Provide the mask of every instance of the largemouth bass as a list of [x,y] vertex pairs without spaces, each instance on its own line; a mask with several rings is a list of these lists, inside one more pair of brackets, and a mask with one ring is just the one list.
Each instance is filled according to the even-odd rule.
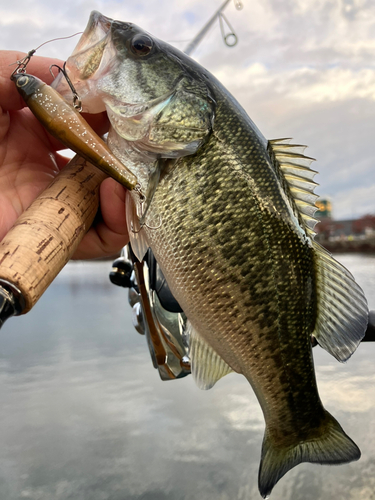
[[[340,464],[359,459],[360,451],[334,418],[325,410],[318,395],[312,353],[312,338],[340,361],[348,359],[357,347],[365,332],[368,315],[366,299],[350,273],[314,241],[315,184],[309,158],[303,155],[303,147],[291,145],[285,140],[267,141],[238,103],[212,75],[189,57],[130,23],[115,21],[93,11],[87,27],[71,57],[67,60],[66,70],[80,97],[84,111],[95,113],[106,110],[111,122],[108,143],[115,155],[132,170],[142,185],[143,197],[133,192],[128,205],[129,232],[133,248],[140,259],[150,246],[172,291],[187,316],[191,338],[192,372],[201,388],[209,388],[223,375],[232,370],[245,376],[253,388],[262,408],[266,424],[259,474],[259,490],[263,497],[268,496],[276,483],[288,470],[300,463]],[[70,91],[61,74],[54,85],[68,99]]]

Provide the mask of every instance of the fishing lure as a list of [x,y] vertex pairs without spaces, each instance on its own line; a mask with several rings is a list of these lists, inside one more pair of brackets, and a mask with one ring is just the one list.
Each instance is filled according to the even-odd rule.
[[112,154],[107,145],[90,126],[84,118],[80,115],[79,111],[65,101],[57,91],[36,77],[23,72],[19,73],[15,72],[11,77],[15,84],[17,89],[35,116],[51,134],[65,145],[115,179],[129,190],[138,189],[137,177],[129,170]]
[[73,106],[67,103],[58,92],[41,80],[34,76],[26,73],[27,65],[37,49],[33,49],[21,60],[17,61],[17,67],[12,73],[10,78],[15,84],[18,91],[32,112],[48,131],[52,135],[59,140],[66,146],[100,169],[128,189],[140,192],[140,186],[135,175],[113,155],[107,145],[80,114],[81,109],[80,100],[64,69],[60,68],[72,89],[73,95]]

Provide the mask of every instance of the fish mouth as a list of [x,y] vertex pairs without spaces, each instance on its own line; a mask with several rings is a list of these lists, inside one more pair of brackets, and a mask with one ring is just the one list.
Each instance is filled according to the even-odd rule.
[[92,11],[87,25],[78,43],[70,57],[68,59],[67,63],[74,64],[79,72],[81,79],[87,79],[93,75],[100,65],[103,56],[104,50],[107,44],[113,20],[96,11]]
[[75,56],[79,53],[86,51],[105,38],[109,31],[110,31],[113,20],[103,15],[97,11],[92,11],[86,27],[77,44],[71,56]]
[[[96,11],[92,11],[86,27],[71,55],[67,60],[64,67],[65,71],[82,101],[84,110],[94,114],[105,110],[85,103],[85,98],[89,96],[89,92],[90,84],[89,79],[100,75],[105,70],[107,59],[112,57],[111,42],[111,28],[113,20]],[[52,84],[52,87],[60,93],[66,100],[71,101],[73,94],[63,72],[60,72]]]

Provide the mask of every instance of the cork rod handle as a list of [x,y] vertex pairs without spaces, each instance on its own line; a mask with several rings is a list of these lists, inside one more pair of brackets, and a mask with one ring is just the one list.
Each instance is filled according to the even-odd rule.
[[98,190],[100,184],[107,175],[79,156],[75,156],[70,162],[59,174],[52,183],[32,204],[19,218],[11,229],[0,243],[0,282],[4,280],[14,285],[20,290],[25,301],[25,305],[22,314],[30,310],[72,256],[84,235],[90,227],[97,212],[99,203]]

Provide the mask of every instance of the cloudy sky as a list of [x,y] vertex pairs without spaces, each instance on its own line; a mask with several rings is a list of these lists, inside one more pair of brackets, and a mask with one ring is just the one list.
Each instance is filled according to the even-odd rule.
[[[375,124],[375,0],[242,0],[243,10],[236,10],[233,0],[224,11],[239,38],[238,45],[230,49],[225,46],[221,37],[219,23],[214,26],[192,56],[217,76],[239,101],[267,138],[292,137],[296,143],[309,145],[306,153],[318,160],[312,167],[319,171],[317,194],[331,197],[334,217],[338,219],[356,217],[369,213],[375,213],[375,174],[373,165],[375,161],[374,138]],[[222,0],[107,0],[18,0],[4,2],[0,5],[0,48],[27,51],[52,38],[69,35],[84,29],[91,10],[98,10],[108,17],[134,22],[158,37],[183,49],[221,4]],[[37,54],[68,58],[78,39],[53,42],[40,49]]]

